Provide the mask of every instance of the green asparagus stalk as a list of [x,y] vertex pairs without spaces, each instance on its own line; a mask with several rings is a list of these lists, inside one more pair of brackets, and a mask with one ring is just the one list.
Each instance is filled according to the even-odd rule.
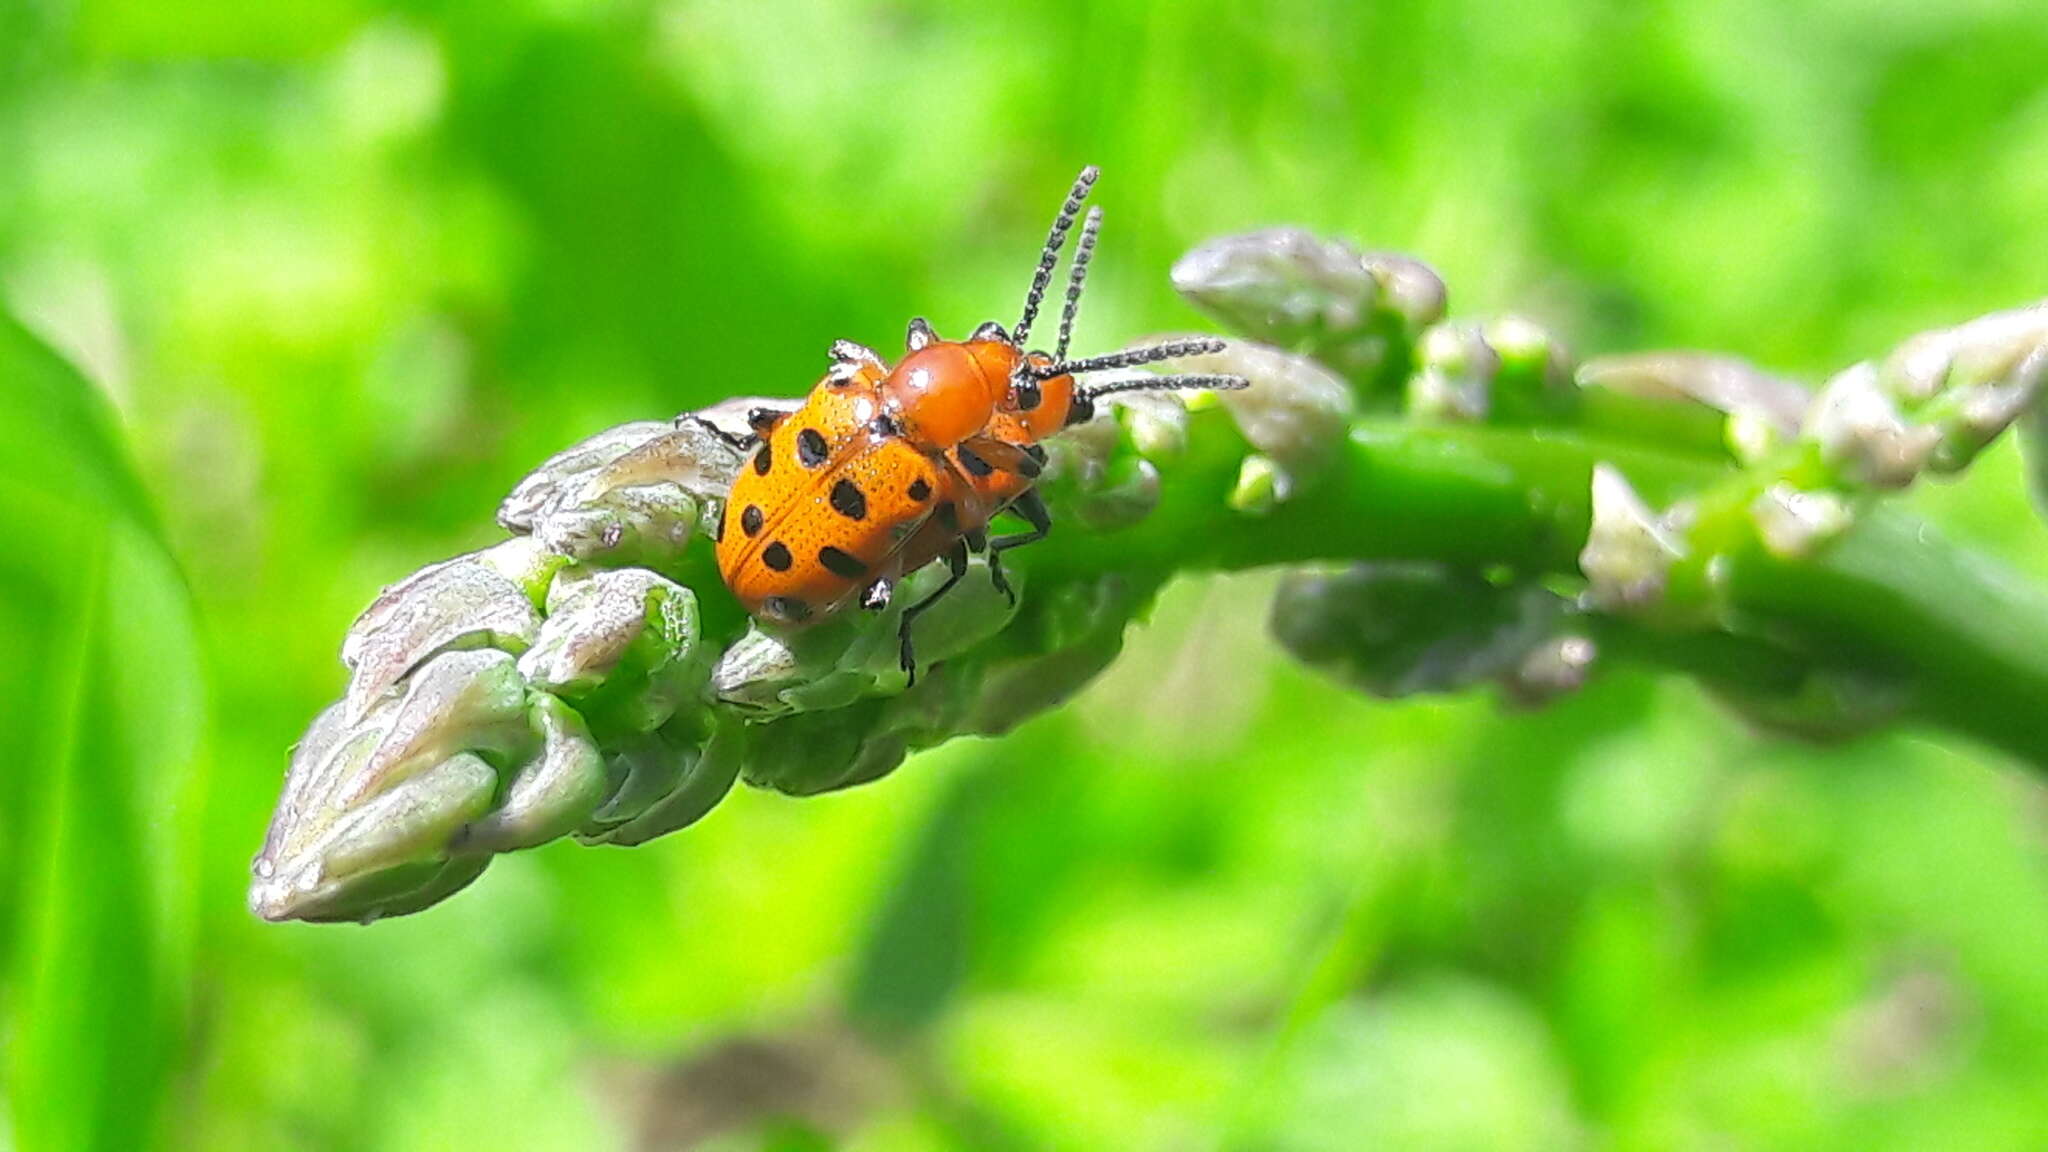
[[[916,622],[916,684],[897,666],[896,612],[850,612],[794,633],[746,619],[717,580],[707,537],[741,456],[704,423],[737,432],[755,398],[599,433],[543,463],[498,510],[509,540],[393,584],[363,613],[342,646],[350,684],[297,747],[251,889],[251,909],[268,919],[365,920],[427,908],[478,877],[493,855],[568,836],[593,844],[635,845],[701,819],[738,780],[800,796],[877,780],[914,752],[965,734],[997,734],[1062,703],[1116,658],[1128,626],[1181,573],[1287,565],[1271,616],[1276,639],[1298,659],[1371,696],[1488,689],[1516,707],[1541,706],[1616,665],[1646,666],[1696,678],[1752,724],[1799,739],[1836,739],[1906,722],[1944,728],[2042,766],[2048,759],[2048,593],[1949,543],[1886,501],[1925,475],[1959,472],[2008,425],[2034,412],[2048,361],[2048,305],[1999,314],[1909,340],[1888,356],[1844,369],[1815,392],[1731,357],[1664,352],[1577,362],[1555,336],[1525,319],[1446,320],[1444,283],[1422,262],[1281,229],[1205,244],[1174,266],[1175,286],[1238,338],[1192,369],[1246,375],[1250,390],[1180,399],[1138,393],[1052,441],[1043,490],[1058,522],[1050,540],[1010,554],[1015,605],[996,591],[980,561],[958,592]],[[910,577],[903,604],[940,579],[930,569]]]

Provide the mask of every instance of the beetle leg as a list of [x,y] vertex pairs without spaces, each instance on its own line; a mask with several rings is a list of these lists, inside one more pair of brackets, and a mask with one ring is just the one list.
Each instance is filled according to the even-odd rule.
[[868,611],[879,611],[885,609],[892,600],[895,580],[885,577],[874,580],[863,590],[859,603],[861,608]]
[[1013,473],[1034,481],[1043,471],[1043,450],[1033,445],[1027,448],[994,437],[977,435],[963,442],[958,450],[964,464],[977,459],[994,469]]
[[949,570],[949,575],[941,586],[921,600],[905,609],[899,629],[899,658],[901,667],[910,677],[905,689],[915,683],[917,673],[911,634],[912,625],[918,616],[958,585],[968,571],[969,550],[967,541],[963,538],[955,541],[941,557]]
[[743,434],[731,432],[703,416],[693,413],[677,417],[678,425],[686,420],[707,430],[738,452],[746,452],[764,439],[790,412],[781,409],[760,406],[747,409],[746,420],[751,432]]
[[880,370],[885,367],[878,354],[871,349],[854,341],[842,339],[832,342],[830,353],[832,360],[851,363]]
[[754,434],[740,434],[731,432],[703,417],[693,413],[679,419],[685,419],[700,426],[737,451],[744,452],[752,448],[759,441],[759,436]]
[[1001,555],[1005,551],[1041,540],[1048,535],[1052,525],[1051,513],[1036,488],[1026,490],[1005,509],[1028,521],[1031,531],[997,537],[990,543],[987,555],[992,583],[1015,606],[1016,597],[1002,568]]

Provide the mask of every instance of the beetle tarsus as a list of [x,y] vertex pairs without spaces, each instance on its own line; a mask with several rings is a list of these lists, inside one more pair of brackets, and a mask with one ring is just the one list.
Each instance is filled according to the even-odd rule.
[[737,451],[744,452],[753,447],[758,441],[758,437],[751,434],[734,433],[699,415],[691,413],[681,419],[700,426]]
[[997,537],[988,545],[987,556],[992,582],[999,592],[1005,595],[1012,607],[1016,605],[1016,596],[1002,567],[1001,555],[1006,551],[1042,540],[1049,534],[1052,524],[1050,512],[1039,492],[1034,488],[1027,491],[1010,504],[1007,510],[1027,521],[1031,527],[1030,531]]
[[886,609],[893,599],[894,581],[884,578],[873,581],[864,589],[859,602],[862,609],[877,612]]
[[917,673],[912,636],[912,627],[916,618],[956,587],[968,572],[969,541],[964,537],[955,541],[941,557],[949,570],[948,578],[929,595],[905,609],[899,628],[899,662],[909,678],[905,688],[915,684]]

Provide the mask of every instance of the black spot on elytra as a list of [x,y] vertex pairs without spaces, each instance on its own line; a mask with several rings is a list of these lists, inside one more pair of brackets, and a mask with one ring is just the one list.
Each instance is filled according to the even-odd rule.
[[927,480],[921,477],[911,484],[907,490],[906,494],[910,500],[921,503],[929,498],[931,494],[931,487]]
[[828,445],[823,435],[816,428],[804,428],[798,432],[795,440],[798,460],[805,468],[816,468],[824,463],[828,454]]
[[867,512],[867,503],[864,495],[858,485],[849,480],[842,478],[835,482],[829,496],[829,501],[834,510],[846,518],[857,521],[865,519]]
[[861,579],[867,575],[867,568],[861,561],[840,549],[832,546],[826,546],[819,549],[818,560],[827,570],[844,579],[851,580]]
[[811,614],[811,608],[804,600],[795,597],[781,596],[769,596],[762,603],[762,610],[768,615],[786,622],[795,623],[808,619]]
[[786,572],[792,567],[793,557],[789,548],[782,541],[776,541],[769,544],[761,553],[762,562],[771,569],[778,572]]
[[753,459],[753,469],[757,475],[767,475],[773,467],[772,452],[772,443],[764,440],[760,445]]
[[957,455],[960,463],[970,475],[979,478],[989,476],[993,470],[992,465],[973,451],[970,447],[963,444],[957,448]]
[[741,527],[747,537],[754,537],[761,531],[764,521],[764,514],[762,508],[757,505],[748,505],[744,510],[741,517]]
[[956,505],[950,501],[939,504],[935,510],[935,516],[943,528],[949,532],[956,531],[959,523]]

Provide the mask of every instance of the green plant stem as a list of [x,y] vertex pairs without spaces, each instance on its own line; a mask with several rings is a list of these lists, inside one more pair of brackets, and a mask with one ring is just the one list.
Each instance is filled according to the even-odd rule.
[[1906,713],[1918,720],[1968,735],[2042,767],[2048,762],[2048,594],[1990,559],[1949,542],[1924,521],[1880,507],[1822,556],[1811,563],[1786,563],[1755,547],[1732,555],[1727,584],[1729,600],[1781,635],[1839,665],[1882,668],[1896,675],[1907,692]]
[[1209,409],[1194,415],[1187,455],[1162,467],[1161,506],[1143,522],[1127,531],[1092,536],[1056,532],[1031,561],[1060,575],[1111,568],[1240,569],[1324,559],[1428,559],[1476,565],[1504,564],[1529,572],[1576,572],[1576,557],[1588,531],[1590,470],[1601,461],[1617,464],[1652,500],[1703,487],[1726,472],[1703,462],[1617,442],[1589,442],[1567,431],[1457,425],[1421,426],[1394,417],[1356,422],[1336,470],[1264,514],[1235,513],[1225,505],[1245,449],[1223,414]]
[[[1320,560],[1423,559],[1478,567],[1503,566],[1527,577],[1578,579],[1577,557],[1590,523],[1590,481],[1595,464],[1612,463],[1652,504],[1703,491],[1732,475],[1723,465],[1569,430],[1416,424],[1393,417],[1356,422],[1334,472],[1263,514],[1232,511],[1226,503],[1245,449],[1225,414],[1210,408],[1193,415],[1186,454],[1162,466],[1161,505],[1143,523],[1123,532],[1056,531],[1045,544],[1016,553],[1016,563],[1048,576],[1069,577],[1104,571],[1236,570]],[[1752,540],[1728,551],[1703,622],[1677,629],[1616,620],[1602,629],[1626,656],[1735,686],[1794,684],[1807,672],[1830,669],[1888,678],[1903,718],[1951,729],[2038,765],[2048,763],[2048,595],[1987,559],[1942,540],[1923,521],[1877,506],[1835,545],[1806,560],[1774,556]]]

